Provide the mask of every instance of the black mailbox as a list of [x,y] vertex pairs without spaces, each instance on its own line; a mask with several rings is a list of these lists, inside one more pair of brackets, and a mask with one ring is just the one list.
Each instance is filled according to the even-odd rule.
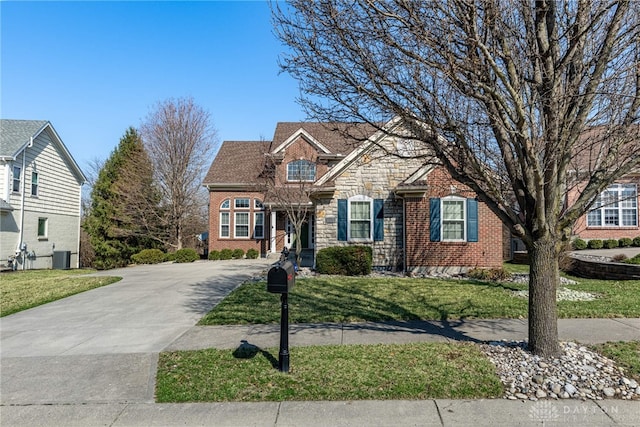
[[289,261],[285,261],[285,262],[277,264],[268,271],[267,280],[267,291],[274,293],[281,293],[281,294],[290,292],[295,282],[295,272],[293,263]]

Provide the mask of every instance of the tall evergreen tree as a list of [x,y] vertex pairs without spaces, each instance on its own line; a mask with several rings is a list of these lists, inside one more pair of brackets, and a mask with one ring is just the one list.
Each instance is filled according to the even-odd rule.
[[156,247],[161,239],[155,237],[162,229],[161,222],[158,216],[158,194],[153,183],[153,169],[137,131],[131,127],[127,131],[100,171],[94,184],[91,196],[91,207],[83,225],[90,237],[90,242],[95,253],[94,268],[105,269],[123,266],[128,263],[131,255],[145,248]]

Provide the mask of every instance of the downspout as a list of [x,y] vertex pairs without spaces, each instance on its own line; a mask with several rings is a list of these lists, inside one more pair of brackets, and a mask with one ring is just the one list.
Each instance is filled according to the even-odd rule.
[[403,274],[407,275],[407,259],[406,236],[406,206],[404,197],[394,192],[394,196],[402,200],[402,220],[403,224],[402,229],[402,240],[403,248],[402,246],[403,258]]
[[[19,236],[18,243],[16,249],[16,254],[19,252],[23,252],[22,249],[24,234],[23,225],[24,227],[24,218],[25,200],[26,178],[26,154],[27,148],[32,147],[33,143],[33,137],[30,137],[29,143],[24,149],[22,153],[23,158],[22,160],[21,181],[22,185],[21,198],[21,209],[19,227]],[[22,257],[22,262],[23,270],[25,269],[26,259],[26,250]]]

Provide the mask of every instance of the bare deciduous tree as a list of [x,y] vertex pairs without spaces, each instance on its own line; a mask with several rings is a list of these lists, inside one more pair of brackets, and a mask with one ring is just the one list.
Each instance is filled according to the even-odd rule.
[[210,162],[217,139],[215,130],[212,125],[209,113],[197,104],[190,98],[169,99],[158,103],[149,114],[141,127],[141,132],[145,146],[154,165],[155,177],[161,192],[163,202],[167,208],[168,221],[171,232],[171,245],[177,249],[182,248],[186,240],[203,230],[190,229],[189,224],[196,227],[205,222],[193,221],[194,218],[202,217],[207,198],[201,185],[203,176]]
[[284,212],[294,229],[294,240],[297,265],[301,263],[302,242],[301,238],[304,224],[308,221],[310,214],[314,209],[311,199],[313,195],[313,183],[316,177],[315,164],[316,152],[309,147],[302,157],[307,160],[297,164],[297,168],[293,171],[291,176],[286,176],[288,172],[281,168],[279,174],[277,164],[281,162],[272,154],[265,155],[265,165],[261,175],[260,190],[264,195],[265,205],[272,210],[279,210]]
[[[311,117],[320,120],[363,121],[373,124],[395,117],[431,150],[453,177],[475,190],[479,196],[526,245],[531,261],[529,309],[529,349],[538,355],[553,355],[559,352],[557,325],[556,288],[559,281],[558,260],[577,218],[585,213],[598,195],[617,178],[633,170],[640,162],[640,149],[638,135],[640,96],[640,2],[621,0],[530,1],[524,0],[458,0],[424,1],[390,0],[319,1],[293,0],[286,6],[274,2],[273,17],[279,38],[291,49],[282,57],[282,69],[298,79],[306,96],[301,101]],[[565,197],[572,186],[580,192],[576,200],[568,201]]]

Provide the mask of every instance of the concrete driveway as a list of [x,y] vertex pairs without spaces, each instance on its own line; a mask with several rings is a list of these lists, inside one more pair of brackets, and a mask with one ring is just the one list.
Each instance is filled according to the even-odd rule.
[[0,319],[0,403],[14,405],[75,403],[150,402],[154,400],[153,390],[158,353],[196,324],[199,319],[241,283],[266,271],[270,263],[266,259],[253,260],[205,261],[188,264],[167,264],[132,267],[96,273],[100,275],[119,276],[123,278],[120,282],[15,314]]

